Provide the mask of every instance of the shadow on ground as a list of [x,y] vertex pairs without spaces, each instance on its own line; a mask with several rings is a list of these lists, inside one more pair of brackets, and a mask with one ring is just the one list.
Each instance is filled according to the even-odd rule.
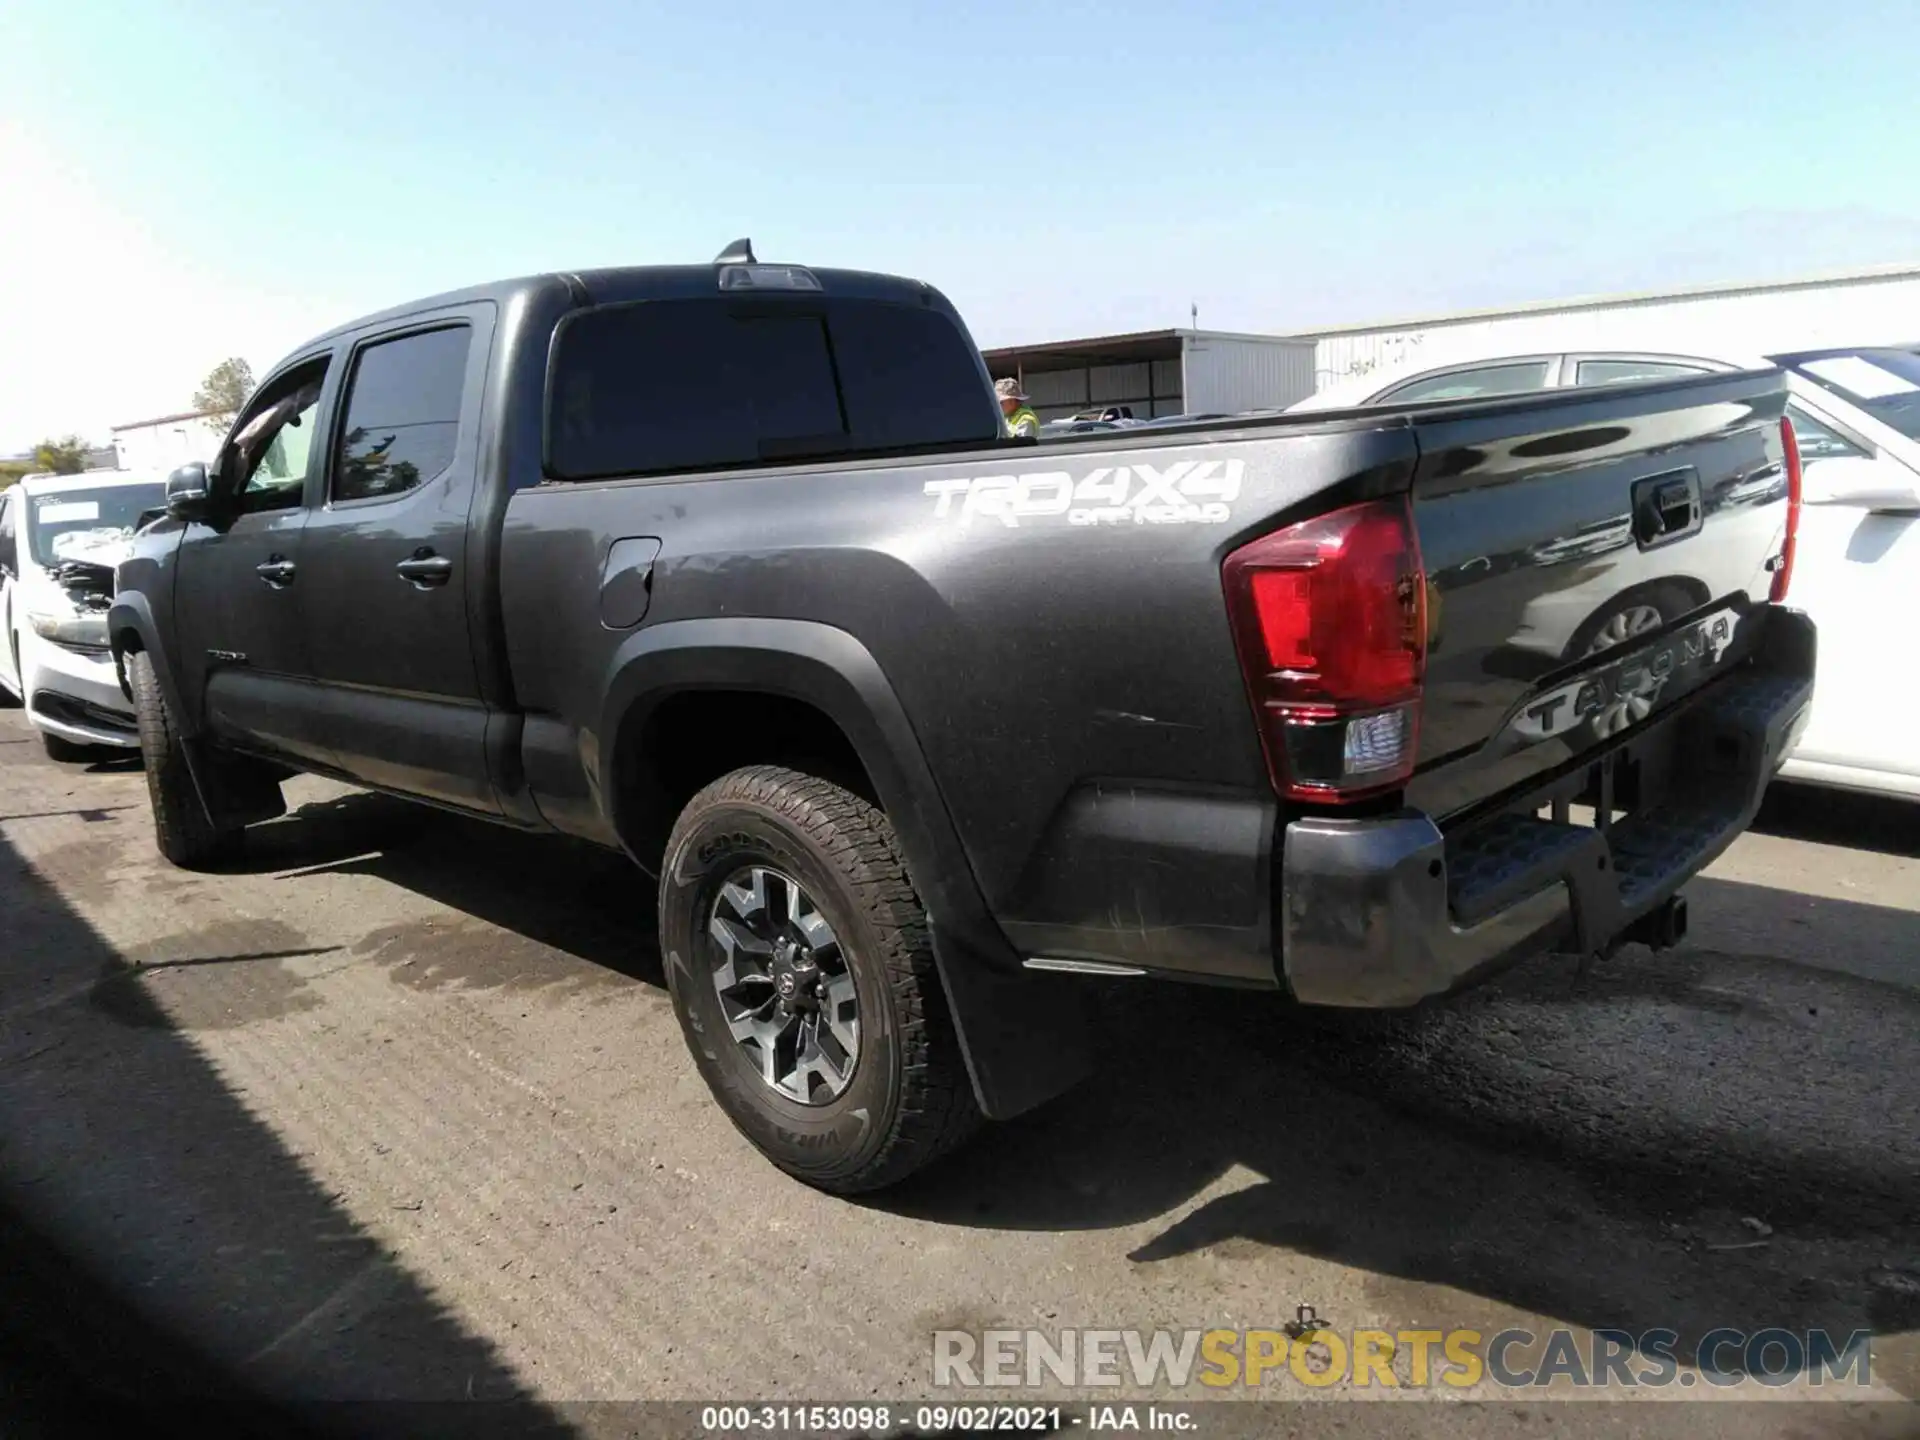
[[[26,1383],[0,1383],[0,1432],[75,1433],[69,1425],[125,1409],[174,1402],[221,1405],[222,1433],[454,1434],[568,1434],[563,1421],[523,1390],[487,1340],[469,1331],[313,1180],[137,985],[114,983],[126,963],[0,838],[0,920],[6,939],[0,981],[0,1204],[9,1369],[29,1368]],[[57,1255],[39,1237],[58,1233],[76,1261]],[[248,1396],[273,1400],[271,1420]]]
[[[654,934],[652,882],[622,855],[557,837],[531,836],[379,795],[356,793],[300,806],[284,819],[249,831],[245,856],[236,867],[255,874],[356,874],[374,876],[533,942],[649,985],[665,987]],[[496,936],[489,947],[502,981],[514,956],[499,956]]]
[[1771,786],[1752,828],[1761,833],[1845,847],[1870,849],[1901,856],[1920,857],[1920,803],[1814,786],[1778,782]]

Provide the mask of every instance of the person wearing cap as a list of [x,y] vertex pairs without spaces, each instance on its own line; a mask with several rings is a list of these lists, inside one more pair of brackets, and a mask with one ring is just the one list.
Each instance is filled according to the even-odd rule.
[[1026,403],[1028,397],[1016,379],[1006,378],[996,382],[995,388],[1009,436],[1031,438],[1039,436],[1040,418]]

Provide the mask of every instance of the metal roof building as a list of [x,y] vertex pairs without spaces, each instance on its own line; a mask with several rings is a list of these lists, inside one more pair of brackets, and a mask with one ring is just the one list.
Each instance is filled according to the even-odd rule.
[[111,426],[114,461],[122,469],[155,469],[168,470],[192,461],[211,462],[218,450],[223,434],[207,423],[219,412],[189,411]]
[[1831,346],[1911,343],[1920,330],[1920,265],[1908,264],[1838,272],[1777,282],[1712,285],[1658,292],[1580,298],[1320,330],[1291,337],[1315,344],[1315,389],[1357,376],[1501,355],[1570,349],[1763,354]]
[[1188,329],[1163,330],[995,349],[983,353],[994,379],[1012,377],[1021,380],[1035,410],[1044,421],[1109,406],[1126,406],[1137,420],[1177,414],[1231,413],[1290,404],[1314,392],[1314,338],[1250,335]]

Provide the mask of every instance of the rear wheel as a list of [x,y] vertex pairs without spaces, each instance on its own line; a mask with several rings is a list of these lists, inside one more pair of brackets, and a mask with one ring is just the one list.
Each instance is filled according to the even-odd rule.
[[126,655],[127,674],[134,701],[157,846],[170,863],[189,869],[207,868],[232,855],[240,846],[242,830],[218,826],[210,815],[189,770],[184,739],[177,734],[150,659],[146,652],[136,651]]
[[841,1193],[873,1190],[897,1182],[963,1141],[981,1121],[935,968],[926,919],[885,814],[832,782],[778,766],[738,770],[700,791],[683,811],[669,840],[660,885],[661,942],[676,1010],[702,1076],[731,1120],[775,1164],[818,1188]]

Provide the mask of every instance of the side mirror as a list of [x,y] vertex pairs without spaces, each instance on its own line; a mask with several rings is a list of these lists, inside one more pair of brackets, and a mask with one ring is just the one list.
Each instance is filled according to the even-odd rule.
[[1811,458],[1804,462],[1803,497],[1807,504],[1850,507],[1875,512],[1920,512],[1920,477],[1894,461],[1856,456],[1837,456],[1825,459]]
[[173,518],[185,521],[203,520],[210,514],[212,489],[206,464],[194,462],[179,467],[169,475],[165,490],[166,513]]

